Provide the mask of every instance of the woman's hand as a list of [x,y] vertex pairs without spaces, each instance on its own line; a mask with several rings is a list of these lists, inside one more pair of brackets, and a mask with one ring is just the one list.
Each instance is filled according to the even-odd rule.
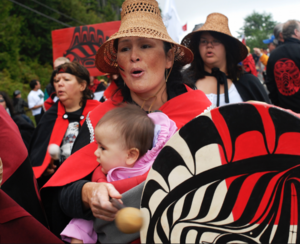
[[46,170],[44,171],[43,176],[49,176],[53,174],[54,174],[55,170],[57,167],[54,163],[54,162],[51,158],[51,161]]
[[109,200],[111,196],[111,198],[121,199],[121,194],[116,190],[112,184],[106,183],[98,183],[91,182],[84,184],[84,185],[82,189],[82,199],[85,209],[91,209],[91,210],[96,218],[99,218],[108,221],[113,221],[115,217],[115,215],[118,210],[119,209],[115,208]]

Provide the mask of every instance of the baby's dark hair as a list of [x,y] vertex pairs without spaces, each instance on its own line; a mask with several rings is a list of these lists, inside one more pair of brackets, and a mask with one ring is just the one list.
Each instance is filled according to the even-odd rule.
[[137,148],[140,153],[139,157],[142,157],[146,152],[152,148],[153,139],[154,135],[154,122],[149,118],[144,110],[135,105],[129,104],[122,104],[121,106],[107,112],[99,121],[96,126],[96,128],[102,125],[107,123],[114,126],[116,130],[120,132],[121,136],[125,139],[125,146],[129,149],[133,148]]

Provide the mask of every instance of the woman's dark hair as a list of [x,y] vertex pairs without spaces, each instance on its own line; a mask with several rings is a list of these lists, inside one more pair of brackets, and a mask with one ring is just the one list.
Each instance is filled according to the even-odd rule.
[[[243,71],[242,67],[238,65],[239,60],[238,49],[234,44],[230,37],[228,37],[224,34],[216,32],[209,31],[209,35],[210,34],[224,45],[226,53],[226,58],[227,76],[233,81],[237,80],[241,75]],[[194,54],[194,59],[191,64],[190,67],[183,71],[183,75],[185,80],[194,84],[197,80],[205,77],[204,68],[204,62],[200,56],[199,47],[200,37],[205,32],[199,32],[194,34],[189,47]]]
[[53,70],[50,82],[54,88],[53,84],[54,78],[55,77],[57,73],[62,73],[61,69],[65,71],[67,73],[74,75],[79,84],[86,83],[86,87],[84,91],[82,93],[82,99],[80,102],[80,106],[81,106],[85,105],[87,100],[89,99],[93,99],[94,95],[92,91],[88,88],[89,82],[89,77],[90,75],[88,70],[82,65],[77,62],[74,62],[70,63],[65,63],[60,65]]
[[[168,78],[167,85],[167,93],[169,97],[169,95],[172,97],[181,94],[183,89],[185,89],[184,84],[188,85],[189,87],[194,88],[194,84],[189,82],[190,81],[184,82],[183,77],[181,73],[181,70],[183,66],[179,62],[175,61],[171,70],[171,72]],[[124,84],[124,82],[123,78],[119,75],[118,79],[115,82],[119,89],[115,92],[113,96],[120,90],[124,99],[123,101],[130,101],[131,99],[130,91],[128,87]],[[163,41],[164,46],[165,55],[167,55],[169,50],[172,48],[171,44],[168,42]],[[118,39],[114,41],[114,47],[117,51],[118,49]],[[170,69],[168,69],[168,72],[170,72]]]
[[2,91],[0,91],[0,96],[1,94],[6,104],[6,106],[9,110],[11,116],[15,115],[14,114],[14,110],[13,103],[11,99],[7,94],[6,92]]

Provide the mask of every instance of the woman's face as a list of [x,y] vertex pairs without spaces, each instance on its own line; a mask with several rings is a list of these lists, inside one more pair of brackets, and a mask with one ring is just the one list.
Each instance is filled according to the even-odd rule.
[[6,110],[6,103],[2,95],[0,93],[0,105],[4,107]]
[[80,84],[77,80],[76,76],[73,75],[68,73],[58,73],[54,78],[53,84],[56,92],[57,96],[61,102],[65,105],[65,103],[75,101],[73,102],[79,103],[80,102],[82,97],[82,93],[86,87],[86,83],[84,83]]
[[117,60],[120,73],[126,84],[131,91],[145,97],[153,96],[161,87],[164,82],[165,84],[165,69],[171,68],[173,61],[173,56],[172,51],[168,51],[168,55],[165,54],[163,41],[149,38],[135,37],[126,37],[124,38],[120,38],[118,44]]
[[216,67],[220,68],[226,67],[226,52],[225,47],[222,43],[207,32],[204,32],[201,36],[199,42],[199,49],[200,55],[204,63],[204,66],[210,68],[210,69]]

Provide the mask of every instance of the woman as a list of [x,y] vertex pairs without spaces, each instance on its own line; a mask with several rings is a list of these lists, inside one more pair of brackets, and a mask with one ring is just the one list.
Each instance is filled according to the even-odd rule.
[[[53,71],[51,80],[57,94],[59,101],[52,106],[45,114],[37,127],[30,144],[29,153],[35,175],[37,179],[40,179],[39,183],[42,184],[49,179],[49,178],[71,153],[72,146],[81,126],[85,120],[89,111],[96,107],[99,103],[98,101],[92,100],[93,96],[92,92],[88,89],[89,73],[87,69],[78,63],[66,63],[59,66]],[[51,160],[49,153],[46,152],[49,144],[56,144],[60,146],[61,152],[60,160],[50,164]]]
[[[90,219],[94,216],[106,220],[113,220],[117,209],[108,201],[110,197],[121,198],[121,193],[144,181],[147,173],[140,177],[134,177],[120,181],[116,181],[111,184],[90,182],[93,171],[98,165],[93,154],[97,146],[94,142],[94,128],[101,117],[108,111],[124,102],[136,104],[147,112],[160,110],[169,116],[179,128],[208,108],[211,104],[202,91],[194,91],[183,83],[180,68],[193,60],[193,55],[189,49],[174,42],[169,36],[163,23],[157,1],[151,0],[146,2],[138,0],[126,0],[123,4],[121,25],[119,31],[110,37],[99,49],[96,56],[96,67],[104,73],[121,74],[116,82],[118,88],[110,98],[91,112],[74,145],[73,151],[76,151],[64,164],[41,191],[44,202],[49,203],[46,207],[46,211],[50,220],[50,227],[54,233],[58,235],[71,218],[67,216]],[[131,197],[139,202],[140,198]],[[62,176],[70,174],[68,179]]]
[[10,98],[5,92],[1,91],[0,92],[0,106],[1,104],[14,121],[18,127],[21,134],[21,136],[25,145],[27,149],[29,148],[29,144],[33,133],[35,128],[34,128],[33,124],[32,124],[27,121],[20,115],[15,114],[13,104]]
[[228,20],[226,16],[218,13],[213,13],[208,16],[204,25],[198,30],[189,34],[183,39],[182,44],[191,49],[194,54],[194,60],[189,68],[184,71],[184,78],[195,84],[198,90],[202,90],[214,105],[219,106],[231,103],[241,102],[251,100],[263,101],[269,103],[269,100],[266,91],[260,81],[254,76],[244,72],[242,67],[237,64],[244,60],[248,53],[246,46],[231,35],[228,25]]

